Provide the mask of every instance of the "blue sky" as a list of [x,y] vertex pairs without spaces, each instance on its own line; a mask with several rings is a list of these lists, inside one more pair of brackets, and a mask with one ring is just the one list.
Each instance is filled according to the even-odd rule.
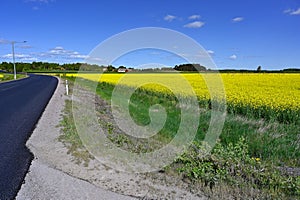
[[[185,0],[112,0],[106,1],[84,0],[2,0],[0,4],[1,9],[0,16],[1,23],[0,30],[0,61],[12,61],[11,47],[6,41],[29,41],[25,43],[17,43],[15,49],[16,61],[21,62],[43,61],[64,63],[75,62],[82,62],[98,44],[114,35],[127,30],[144,27],[159,27],[174,30],[184,34],[198,42],[212,57],[218,68],[249,69],[256,69],[259,64],[264,69],[300,68],[300,0]],[[149,63],[159,63],[170,67],[183,61],[179,57],[170,59],[170,53],[152,50],[134,52],[123,56],[113,64],[118,65],[123,65],[135,67]]]

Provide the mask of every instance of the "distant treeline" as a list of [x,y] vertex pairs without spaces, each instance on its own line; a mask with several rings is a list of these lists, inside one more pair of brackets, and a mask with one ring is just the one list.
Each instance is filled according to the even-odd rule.
[[238,69],[240,70],[232,69],[227,69],[217,70],[207,69],[206,67],[199,64],[182,64],[180,65],[176,65],[173,69],[178,71],[189,72],[198,72],[196,71],[205,72],[211,72],[230,73],[298,73],[300,72],[300,68],[291,68],[280,70],[262,70],[262,66],[258,66],[256,70],[250,70]]
[[[277,70],[248,70],[242,69],[238,70],[232,69],[226,69],[218,70],[218,72],[223,73],[300,73],[300,68],[287,68],[289,69]],[[207,70],[210,71],[217,71],[215,70]]]
[[[76,71],[80,70],[93,71],[102,71],[104,67],[102,66],[86,64],[81,63],[61,64],[56,63],[40,62],[33,62],[31,63],[16,63],[16,68],[17,72],[22,72],[41,71]],[[0,69],[8,72],[12,72],[13,70],[13,63],[3,62],[1,63],[0,64]]]
[[182,64],[180,65],[175,65],[174,70],[181,71],[205,71],[207,70],[206,67],[202,66],[199,64]]
[[[262,70],[260,65],[256,70],[242,70],[244,69],[239,70],[233,69],[211,70],[206,67],[199,64],[184,64],[176,65],[172,68],[168,67],[148,69],[135,69],[131,67],[127,67],[123,66],[115,67],[111,65],[107,66],[103,66],[88,64],[80,63],[60,64],[56,63],[40,62],[34,62],[30,63],[16,63],[17,72],[42,72],[65,71],[75,71],[82,70],[80,71],[113,72],[117,72],[121,69],[128,69],[125,71],[136,72],[138,71],[143,72],[170,72],[174,71],[187,72],[199,72],[197,71],[205,72],[209,72],[232,73],[254,73],[252,72],[259,73],[300,73],[300,68],[291,68],[280,70]],[[3,62],[0,65],[0,70],[9,72],[13,72],[13,63]]]

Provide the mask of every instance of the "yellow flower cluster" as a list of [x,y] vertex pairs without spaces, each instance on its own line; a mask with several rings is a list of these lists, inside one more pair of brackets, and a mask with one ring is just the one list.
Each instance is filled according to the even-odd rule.
[[186,81],[193,89],[197,96],[201,99],[210,99],[211,95],[217,96],[219,95],[214,93],[214,88],[224,87],[226,95],[226,101],[231,104],[235,105],[248,106],[255,108],[265,107],[276,110],[284,110],[289,109],[296,110],[300,110],[300,73],[291,74],[275,73],[224,73],[220,74],[222,86],[220,83],[213,85],[215,77],[220,75],[212,73],[203,74],[193,73],[186,74],[172,73],[155,73],[151,74],[134,73],[130,74],[77,74],[68,74],[68,76],[77,76],[95,81],[126,85],[133,87],[139,87],[144,84],[145,89],[162,92],[168,92],[171,90],[174,94],[179,93],[184,96],[193,95],[184,83]]
[[234,104],[250,105],[255,108],[262,107],[267,107],[273,109],[280,110],[291,109],[296,110],[300,110],[300,74],[222,74],[226,91],[226,95],[228,99],[228,101]]

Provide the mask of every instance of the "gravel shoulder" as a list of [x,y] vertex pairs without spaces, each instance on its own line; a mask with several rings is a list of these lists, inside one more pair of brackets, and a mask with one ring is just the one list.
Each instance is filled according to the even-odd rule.
[[182,180],[177,180],[162,173],[144,174],[135,174],[117,171],[102,164],[96,159],[90,160],[88,166],[76,163],[74,157],[68,153],[67,147],[57,139],[62,133],[60,129],[59,124],[62,119],[62,113],[65,104],[65,100],[72,98],[65,95],[65,89],[63,81],[59,81],[57,89],[49,103],[38,124],[32,135],[26,144],[35,157],[23,184],[16,198],[17,199],[113,199],[134,199],[138,198],[145,199],[207,199],[200,192],[192,192]]

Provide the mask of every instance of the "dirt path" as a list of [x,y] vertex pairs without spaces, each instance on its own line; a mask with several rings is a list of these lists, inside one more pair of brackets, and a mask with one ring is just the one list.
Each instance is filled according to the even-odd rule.
[[72,155],[68,154],[68,149],[58,139],[61,133],[59,123],[62,118],[62,111],[64,107],[64,103],[66,99],[71,99],[71,97],[65,95],[64,84],[60,81],[57,89],[32,135],[27,144],[28,148],[31,150],[35,158],[25,179],[25,182],[18,194],[17,199],[113,199],[133,199],[137,198],[150,199],[206,199],[200,192],[192,193],[186,184],[180,180],[177,180],[162,173],[142,174],[134,174],[116,171],[103,165],[95,159],[90,161],[88,166],[80,165],[76,163]]

